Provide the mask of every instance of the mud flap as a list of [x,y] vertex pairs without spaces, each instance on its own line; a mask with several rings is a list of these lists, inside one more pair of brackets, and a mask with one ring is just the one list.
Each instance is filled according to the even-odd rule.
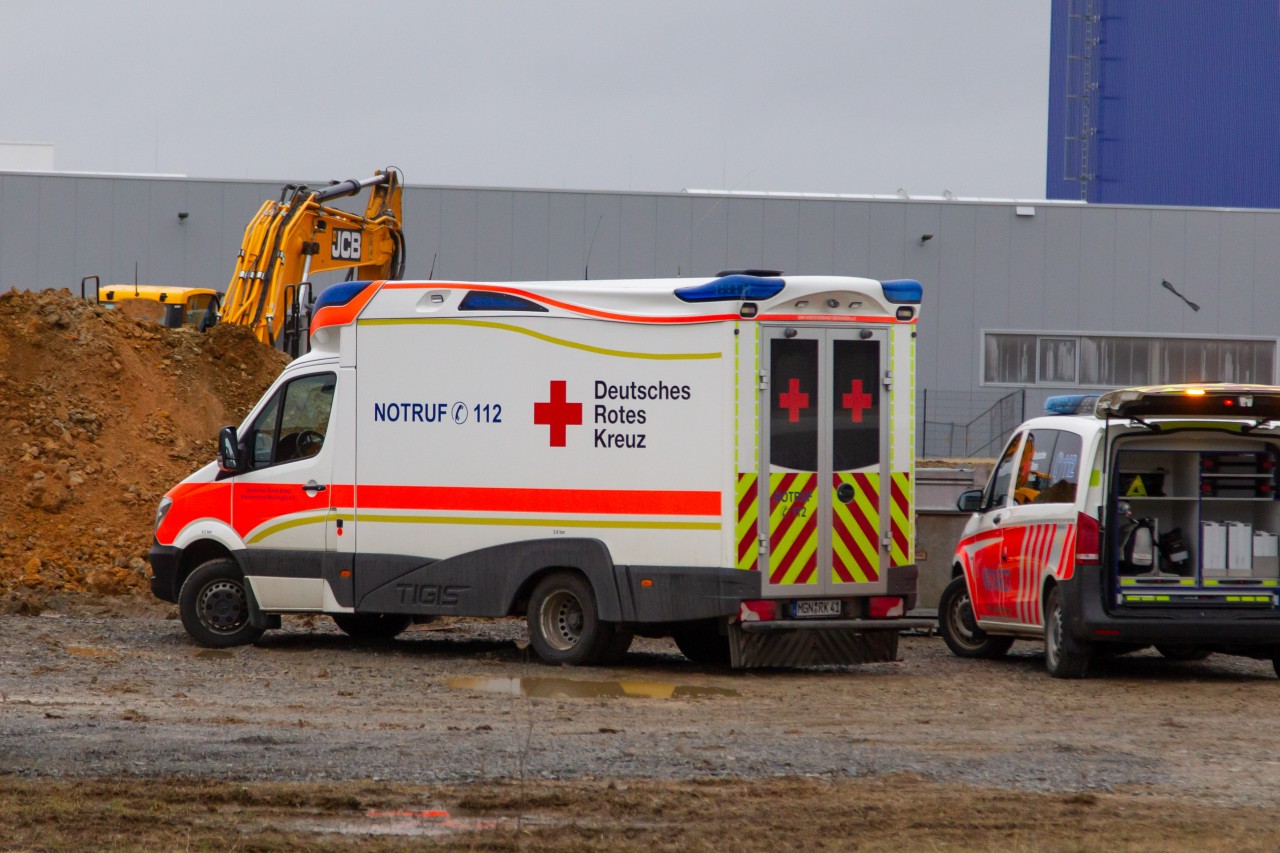
[[850,627],[783,626],[777,623],[732,623],[728,631],[732,668],[788,667],[831,665],[845,665],[892,661],[897,659],[900,630],[872,630]]

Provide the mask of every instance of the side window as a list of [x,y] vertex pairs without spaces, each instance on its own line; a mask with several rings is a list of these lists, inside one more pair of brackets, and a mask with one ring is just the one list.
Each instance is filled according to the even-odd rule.
[[1051,454],[1056,440],[1057,432],[1052,430],[1033,430],[1028,435],[1019,459],[1017,479],[1014,490],[1015,503],[1020,505],[1035,502],[1047,480],[1047,457]]
[[1074,433],[1057,432],[1053,450],[1045,458],[1045,477],[1038,495],[1032,502],[1036,503],[1074,503],[1080,474],[1079,466],[1082,449],[1082,438]]
[[1004,506],[1007,502],[1009,491],[1013,481],[1013,475],[1016,467],[1015,462],[1017,449],[1022,437],[1022,433],[1017,433],[1011,438],[1009,443],[1006,447],[989,483],[984,497],[983,506],[984,511]]
[[332,372],[297,378],[281,388],[259,415],[251,429],[252,451],[255,469],[317,455],[323,445],[332,408],[336,377]]

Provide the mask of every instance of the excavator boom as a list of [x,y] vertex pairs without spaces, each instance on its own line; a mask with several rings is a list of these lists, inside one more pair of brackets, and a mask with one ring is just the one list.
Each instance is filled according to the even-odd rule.
[[[265,201],[246,228],[235,271],[228,288],[219,320],[251,328],[258,339],[296,356],[305,350],[307,336],[308,284],[312,274],[346,269],[356,279],[400,278],[404,272],[405,246],[401,223],[402,182],[399,171],[390,167],[362,180],[348,180],[313,189],[305,185],[286,185],[278,201]],[[358,195],[368,187],[370,195],[363,217],[325,204],[331,200]]]

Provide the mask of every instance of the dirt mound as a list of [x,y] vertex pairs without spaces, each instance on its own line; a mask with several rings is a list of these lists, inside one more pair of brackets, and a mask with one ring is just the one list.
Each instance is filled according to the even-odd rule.
[[98,307],[65,291],[12,291],[0,295],[0,414],[7,439],[0,446],[0,610],[36,610],[44,596],[57,592],[113,594],[146,591],[146,562],[155,508],[165,490],[214,457],[218,427],[239,422],[289,359],[257,341],[244,327],[216,326],[204,335],[186,329],[172,330]]

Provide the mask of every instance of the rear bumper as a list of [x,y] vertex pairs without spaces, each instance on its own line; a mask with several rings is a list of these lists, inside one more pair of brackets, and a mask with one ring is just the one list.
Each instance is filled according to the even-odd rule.
[[1109,611],[1103,606],[1105,593],[1100,566],[1077,567],[1074,577],[1059,584],[1069,631],[1079,640],[1090,643],[1159,644],[1230,647],[1273,647],[1280,651],[1280,611],[1271,609],[1185,606],[1155,608],[1119,608]]
[[150,579],[150,585],[153,595],[162,600],[175,603],[178,601],[177,578],[181,549],[171,546],[164,546],[154,542],[147,556],[152,568],[152,575]]

